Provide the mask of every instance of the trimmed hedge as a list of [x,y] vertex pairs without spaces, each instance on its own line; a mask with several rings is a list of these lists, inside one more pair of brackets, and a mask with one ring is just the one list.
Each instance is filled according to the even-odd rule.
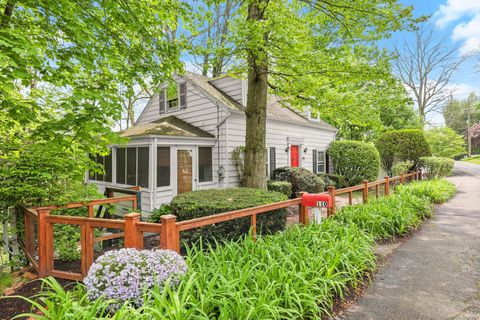
[[380,166],[380,156],[374,145],[365,142],[344,140],[342,141],[335,141],[331,143],[328,149],[328,153],[335,169],[335,173],[344,177],[346,186],[353,186],[359,184],[364,180],[374,181],[377,180]]
[[287,197],[291,197],[292,193],[292,185],[290,182],[286,181],[282,181],[268,180],[267,183],[267,189],[270,191],[274,191],[279,192],[286,195]]
[[[171,209],[171,213],[177,216],[177,221],[187,220],[211,215],[236,210],[287,200],[289,198],[282,193],[257,189],[247,188],[230,188],[226,189],[217,189],[199,190],[181,194],[174,197],[170,204]],[[197,242],[200,238],[207,243],[213,243],[216,241],[235,240],[249,232],[250,226],[250,217],[243,218],[185,231],[181,233],[182,240],[189,244]],[[257,234],[269,234],[284,229],[286,224],[286,219],[287,213],[286,209],[280,209],[257,215]]]
[[454,164],[455,163],[453,159],[442,157],[420,157],[420,163],[423,169],[429,174],[430,178],[442,178],[451,175],[453,170]]
[[409,172],[413,166],[414,165],[412,161],[407,160],[407,161],[398,162],[393,165],[392,168],[392,174],[393,176],[397,176],[401,174],[405,174]]
[[292,193],[291,197],[297,197],[301,191],[312,193],[318,193],[324,191],[324,183],[322,179],[307,169],[299,167],[289,167],[287,166],[285,167],[276,168],[273,172],[272,176],[272,180],[283,181],[287,181],[291,183],[292,187]]
[[382,134],[376,142],[376,148],[379,150],[382,167],[390,174],[392,174],[392,167],[395,163],[409,160],[413,162],[413,170],[419,169],[420,165],[420,158],[426,156],[431,156],[431,149],[422,130],[418,129],[405,129],[401,130],[389,131]]

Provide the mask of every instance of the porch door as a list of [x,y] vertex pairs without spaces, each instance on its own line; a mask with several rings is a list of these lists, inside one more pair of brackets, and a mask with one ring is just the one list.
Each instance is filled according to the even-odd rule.
[[290,150],[290,161],[291,167],[298,167],[299,165],[299,146],[297,145],[291,145]]
[[180,194],[186,192],[192,191],[193,182],[193,151],[189,149],[178,149],[177,152],[177,194]]

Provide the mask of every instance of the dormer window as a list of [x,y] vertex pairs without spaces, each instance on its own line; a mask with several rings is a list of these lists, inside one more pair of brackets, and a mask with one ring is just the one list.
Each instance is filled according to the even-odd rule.
[[169,82],[167,86],[163,87],[159,94],[159,112],[162,113],[179,109],[179,107],[182,109],[186,108],[186,83],[182,83],[178,84],[175,82]]
[[317,110],[313,109],[310,107],[309,106],[307,110],[308,120],[313,121],[319,122],[320,120],[320,112]]
[[178,87],[176,83],[172,82],[167,86],[166,91],[167,110],[175,109],[178,108],[178,95],[179,97],[178,91]]

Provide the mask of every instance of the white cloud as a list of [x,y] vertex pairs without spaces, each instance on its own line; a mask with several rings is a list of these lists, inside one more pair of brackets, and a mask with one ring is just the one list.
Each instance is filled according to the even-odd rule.
[[479,89],[479,88],[466,83],[452,83],[447,86],[447,90],[451,91],[454,99],[460,100],[461,99],[466,99],[470,93],[474,92],[478,95],[480,94]]
[[453,22],[459,22],[454,28],[452,34],[452,40],[456,42],[461,42],[460,54],[468,54],[480,50],[480,1],[476,0],[448,0],[446,4],[440,6],[438,11],[434,15],[435,23],[438,28],[444,28],[449,24]]

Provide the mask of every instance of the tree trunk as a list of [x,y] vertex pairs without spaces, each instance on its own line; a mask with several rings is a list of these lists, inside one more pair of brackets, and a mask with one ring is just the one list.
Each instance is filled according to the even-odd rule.
[[[266,159],[266,113],[268,82],[268,62],[266,52],[261,49],[252,52],[248,60],[248,90],[246,112],[246,135],[244,172],[245,186],[253,188],[266,189],[266,173],[265,169]],[[264,0],[254,0],[249,4],[247,20],[259,21],[264,19],[261,8],[265,8],[268,1]],[[268,33],[263,36],[268,38]]]

